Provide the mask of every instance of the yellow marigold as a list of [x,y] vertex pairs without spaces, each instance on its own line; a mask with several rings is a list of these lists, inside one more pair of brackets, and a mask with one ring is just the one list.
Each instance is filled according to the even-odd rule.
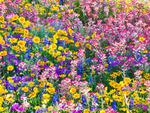
[[22,88],[22,91],[27,92],[29,91],[29,88],[25,86],[25,87]]
[[73,88],[73,86],[70,90],[71,95],[72,94],[76,93],[76,88]]
[[21,24],[23,24],[25,22],[25,18],[23,17],[19,17],[19,19],[18,19]]
[[26,45],[26,41],[20,40],[19,40],[17,44],[18,46],[22,47]]
[[73,96],[73,98],[77,99],[80,98],[80,94],[79,93],[75,93]]
[[35,43],[40,43],[40,38],[36,36],[31,40]]
[[7,70],[10,71],[14,70],[14,66],[10,65],[8,67],[7,65]]

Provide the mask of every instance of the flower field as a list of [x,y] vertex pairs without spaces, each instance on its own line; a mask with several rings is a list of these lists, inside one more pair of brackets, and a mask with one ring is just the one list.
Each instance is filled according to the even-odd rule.
[[150,0],[0,0],[0,113],[150,113]]

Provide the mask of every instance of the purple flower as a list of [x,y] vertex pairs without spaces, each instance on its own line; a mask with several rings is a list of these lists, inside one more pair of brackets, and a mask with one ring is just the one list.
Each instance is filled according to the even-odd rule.
[[142,105],[143,110],[146,111],[148,110],[148,106],[146,105]]
[[19,103],[14,103],[11,108],[11,111],[16,111],[19,107]]
[[18,104],[20,103],[14,103],[11,108],[11,111],[24,112],[25,110],[26,109],[22,106]]

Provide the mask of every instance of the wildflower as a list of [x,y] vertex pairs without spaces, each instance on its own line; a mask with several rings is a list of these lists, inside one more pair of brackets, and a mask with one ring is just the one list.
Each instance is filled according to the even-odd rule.
[[46,89],[50,94],[54,94],[55,92],[55,88],[52,87],[51,89],[51,87]]
[[17,44],[18,46],[22,47],[26,45],[26,41],[20,40],[19,40]]
[[16,38],[11,38],[10,37],[9,42],[13,44],[17,42],[18,39]]
[[14,70],[14,66],[13,65],[9,65],[8,67],[7,65],[7,70],[10,71]]
[[29,91],[29,88],[25,86],[25,87],[22,88],[22,91],[27,92]]
[[57,45],[53,43],[53,44],[50,45],[50,49],[52,50],[56,50],[57,46]]
[[84,111],[83,109],[83,113],[90,113],[90,110],[89,109],[85,109]]
[[68,27],[68,31],[71,36],[72,36],[73,32],[73,30],[69,28]]
[[33,83],[32,81],[28,83],[29,87],[33,87],[34,85],[34,81]]
[[1,107],[0,105],[0,112],[4,112],[7,108]]
[[72,94],[76,93],[76,89],[72,87],[70,90],[71,95]]
[[58,94],[55,93],[53,96],[52,100],[52,104],[55,105],[59,100]]
[[0,54],[0,56],[6,56],[7,55],[7,51],[3,50],[5,51],[1,51]]
[[139,37],[138,41],[139,40],[141,42],[145,41],[145,38],[143,37]]
[[4,23],[4,17],[2,16],[0,16],[0,23]]
[[78,99],[80,98],[80,94],[76,93],[73,95],[73,98]]
[[100,110],[100,112],[98,113],[105,113],[105,110]]
[[40,43],[40,38],[36,36],[31,40],[35,43]]
[[37,92],[32,92],[27,96],[30,98],[35,98],[37,94],[35,93]]
[[25,23],[25,18],[23,17],[19,17],[18,20],[21,24]]
[[112,103],[112,108],[115,110],[117,110],[117,103],[118,102],[114,101]]

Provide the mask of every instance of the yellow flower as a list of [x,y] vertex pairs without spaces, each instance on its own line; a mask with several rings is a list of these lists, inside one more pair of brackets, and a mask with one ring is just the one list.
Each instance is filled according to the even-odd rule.
[[0,95],[3,94],[7,93],[8,91],[4,89],[4,86],[0,85]]
[[7,65],[7,70],[10,71],[14,70],[14,66],[10,65],[8,67]]
[[76,93],[76,88],[73,88],[73,86],[70,90],[71,95],[72,94]]
[[4,17],[2,16],[0,16],[0,23],[4,23]]
[[13,81],[12,77],[8,77],[7,79],[10,83],[14,83],[14,79]]
[[5,43],[6,42],[2,39],[0,39],[0,45],[4,45]]
[[28,83],[29,87],[33,87],[34,85],[34,81],[33,83],[32,81]]
[[35,43],[40,43],[40,38],[36,36],[31,40]]
[[105,113],[105,110],[100,110],[100,112],[98,113]]
[[69,28],[68,27],[68,31],[71,36],[72,36],[73,32],[73,30]]
[[48,111],[51,111],[53,108],[53,106],[49,106],[48,109]]
[[77,41],[75,44],[76,47],[79,47],[80,45],[79,41],[78,43]]
[[23,48],[22,46],[20,50],[23,52],[27,52],[26,51],[27,48],[23,46]]
[[21,24],[25,23],[25,18],[23,17],[19,17],[19,19],[18,19]]
[[50,95],[48,94],[43,94],[43,99],[50,99]]
[[23,24],[24,29],[25,28],[29,27],[31,23],[29,22],[31,21],[25,21]]
[[77,99],[80,98],[80,94],[76,93],[73,95],[73,98]]
[[150,80],[150,73],[145,73],[144,76],[145,79]]
[[49,87],[53,87],[53,84],[48,82],[47,83],[48,88]]
[[0,105],[0,112],[4,112],[7,108],[1,107]]
[[50,26],[49,29],[50,32],[54,32],[55,31],[54,27]]
[[20,40],[19,40],[17,44],[18,46],[22,47],[26,45],[26,41]]
[[11,38],[10,37],[9,42],[13,44],[14,43],[16,43],[18,39],[16,38]]
[[16,51],[19,51],[20,50],[19,46],[12,46],[11,48]]
[[34,109],[37,110],[41,108],[40,106],[35,106]]
[[28,96],[29,98],[33,98],[36,97],[36,93],[35,92],[31,92]]
[[14,15],[11,19],[13,21],[17,20],[19,17],[18,15]]
[[55,88],[50,88],[52,87],[48,88],[47,87],[46,91],[51,94],[54,94],[55,92]]
[[14,100],[14,95],[12,94],[7,94],[5,98],[5,100],[9,102],[13,102]]
[[2,97],[0,97],[0,106],[3,104],[4,98]]
[[138,41],[139,40],[141,42],[145,41],[145,38],[143,37],[139,37]]
[[6,56],[7,55],[7,51],[1,51],[0,54],[0,56]]
[[29,31],[26,29],[24,29],[24,35],[25,37],[29,35]]
[[60,50],[60,51],[64,49],[61,45],[60,47],[59,45],[58,50]]
[[57,44],[55,43],[57,43],[57,39],[55,38],[53,38],[53,43]]
[[51,50],[55,50],[57,47],[57,45],[55,44],[51,44],[50,47]]
[[35,93],[38,93],[39,91],[37,87],[34,87],[33,90]]
[[131,81],[131,79],[127,77],[124,78],[124,82],[127,86]]
[[86,109],[82,112],[85,113],[90,113],[90,110],[88,109]]
[[59,9],[60,8],[56,6],[52,6],[51,10],[54,11],[58,11]]
[[27,92],[29,91],[29,88],[25,86],[25,87],[22,88],[22,91]]

